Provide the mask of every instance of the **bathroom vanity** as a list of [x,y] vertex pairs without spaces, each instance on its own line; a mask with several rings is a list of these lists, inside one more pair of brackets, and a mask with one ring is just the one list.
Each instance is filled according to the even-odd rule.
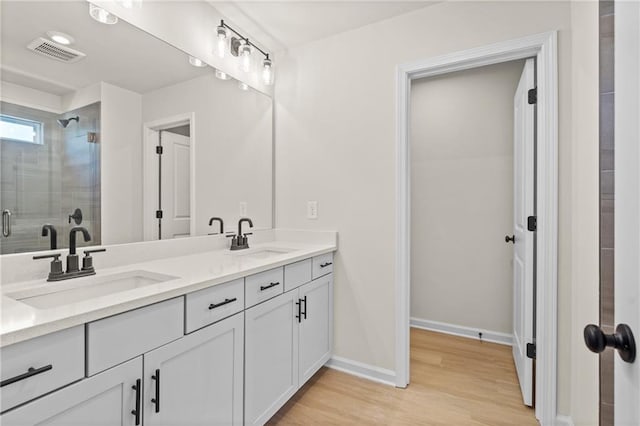
[[[225,248],[101,269],[96,258],[96,276],[75,279],[63,284],[35,280],[2,286],[2,366],[2,425],[69,424],[95,425],[264,424],[331,357],[333,337],[333,253],[336,248],[334,237],[319,243],[273,241],[256,244],[249,249],[234,254]],[[150,246],[187,244],[175,240],[137,244]],[[118,263],[118,246],[106,250],[114,252],[106,262]],[[222,237],[201,237],[199,244],[209,239],[220,244]],[[102,289],[110,286],[121,290],[109,293]]]

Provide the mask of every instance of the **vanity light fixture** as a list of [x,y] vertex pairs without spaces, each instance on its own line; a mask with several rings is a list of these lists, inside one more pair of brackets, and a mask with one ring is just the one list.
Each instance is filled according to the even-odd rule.
[[[228,47],[231,54],[239,58],[240,65],[240,69],[247,73],[251,71],[251,59],[254,49],[261,53],[265,58],[262,63],[262,80],[266,86],[273,84],[274,77],[273,62],[267,53],[237,31],[221,20],[220,24],[217,28],[218,42],[217,53],[221,58],[225,55]],[[233,33],[239,37],[229,37],[229,32]]]
[[238,49],[238,55],[240,59],[240,68],[243,72],[247,73],[251,71],[251,57],[252,51],[251,46],[248,42],[248,40],[240,40],[240,46]]
[[118,23],[118,17],[112,14],[104,9],[93,4],[89,2],[89,13],[92,18],[97,21],[104,24],[111,25]]
[[217,69],[215,71],[215,75],[218,79],[223,80],[229,80],[231,77],[227,74]]
[[220,25],[217,28],[217,34],[216,53],[220,58],[224,58],[226,54],[228,40],[228,32],[223,20],[222,20]]
[[267,85],[272,85],[273,83],[273,79],[274,75],[273,71],[272,62],[268,55],[268,53],[266,57],[263,61],[262,74],[262,79],[264,84]]
[[192,66],[197,67],[205,67],[208,65],[198,58],[191,56],[189,56],[189,62]]
[[249,90],[249,85],[241,81],[238,82],[238,88],[239,86],[240,90],[247,91]]
[[47,36],[53,41],[60,44],[65,45],[69,45],[73,43],[75,41],[74,38],[67,34],[57,31],[52,31],[54,30],[50,31],[47,31]]

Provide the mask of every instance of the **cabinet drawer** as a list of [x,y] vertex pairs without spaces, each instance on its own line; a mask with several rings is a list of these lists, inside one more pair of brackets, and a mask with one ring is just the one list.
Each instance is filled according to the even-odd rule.
[[284,279],[283,272],[283,268],[280,267],[249,276],[245,278],[245,307],[249,307],[269,299],[283,293],[283,283]]
[[236,280],[194,292],[186,295],[186,334],[193,331],[232,315],[244,309],[244,279],[241,278]]
[[78,380],[84,377],[84,325],[78,326],[15,344],[0,349],[0,357],[2,364],[0,371],[2,385],[0,394],[3,411],[56,389]]
[[90,376],[125,361],[179,338],[184,335],[184,297],[179,297],[158,303],[87,324],[87,375]]
[[312,278],[315,279],[319,277],[327,274],[333,272],[333,253],[329,253],[314,257],[312,259],[313,266],[312,267]]
[[312,259],[308,259],[284,266],[284,282],[285,286],[283,290],[288,291],[296,288],[301,285],[311,281],[312,275]]

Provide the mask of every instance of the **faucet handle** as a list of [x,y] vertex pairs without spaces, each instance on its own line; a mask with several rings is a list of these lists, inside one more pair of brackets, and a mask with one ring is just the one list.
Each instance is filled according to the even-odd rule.
[[53,258],[50,264],[50,270],[47,282],[48,281],[57,281],[60,277],[64,275],[62,264],[62,262],[60,259],[61,253],[51,253],[53,254],[33,256],[34,260]]
[[253,232],[249,232],[247,233],[243,233],[243,234],[245,237],[251,235],[253,235]]
[[92,272],[94,271],[93,264],[93,259],[91,255],[93,253],[104,252],[107,250],[104,248],[99,248],[101,249],[84,250],[83,252],[85,256],[83,257],[82,262],[82,271]]

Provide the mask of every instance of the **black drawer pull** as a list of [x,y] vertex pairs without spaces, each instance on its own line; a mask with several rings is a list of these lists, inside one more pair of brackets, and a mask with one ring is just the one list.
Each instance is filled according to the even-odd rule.
[[238,299],[236,298],[231,298],[233,299],[224,298],[226,299],[222,302],[215,304],[213,303],[209,305],[208,309],[211,310],[234,302]]
[[263,291],[271,288],[276,286],[280,284],[280,282],[273,282],[268,285],[264,286],[260,286],[260,291]]
[[307,319],[307,296],[305,295],[303,299],[300,299],[301,302],[304,302],[304,311],[301,312],[302,315],[304,319]]
[[155,412],[158,413],[160,412],[160,370],[156,368],[155,372],[156,373],[150,377],[154,380],[155,380],[155,397],[151,399],[151,402],[155,404]]
[[328,266],[332,265],[332,262],[327,262],[325,263],[320,265],[320,268],[324,268]]
[[14,383],[31,377],[45,372],[53,369],[51,364],[38,368],[29,367],[27,372],[17,376],[4,380],[0,384],[0,388]]
[[298,323],[301,323],[302,319],[301,312],[301,300],[303,299],[298,299],[298,301],[294,303],[297,305],[297,315],[295,315],[295,317],[298,321]]
[[131,387],[136,391],[135,409],[131,411],[131,414],[135,416],[135,424],[136,426],[140,425],[140,421],[141,411],[140,407],[141,403],[141,379],[137,379],[136,384]]

